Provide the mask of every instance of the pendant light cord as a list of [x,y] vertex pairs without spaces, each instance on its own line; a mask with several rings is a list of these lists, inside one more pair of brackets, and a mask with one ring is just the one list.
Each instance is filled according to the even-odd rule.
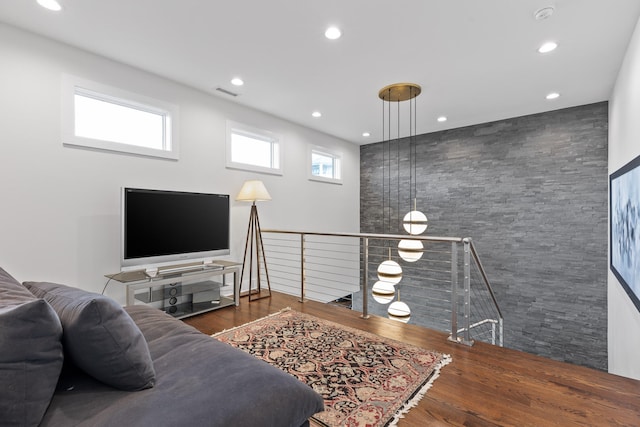
[[[391,183],[391,130],[391,104],[392,103],[388,102],[388,172],[387,176],[388,182],[387,186],[388,196],[387,198],[388,202],[388,212],[387,233],[391,234],[390,233],[391,225],[391,216],[390,201],[391,193],[390,189]],[[392,99],[391,98],[391,89],[388,90],[388,100]],[[387,244],[390,248],[390,244],[387,240]]]
[[382,229],[383,233],[386,226],[385,221],[385,163],[386,165],[385,156],[386,156],[385,149],[385,110],[384,99],[382,99],[382,123],[383,127],[382,132],[382,158],[383,162],[382,166],[382,210],[381,208],[382,214]]
[[397,126],[398,130],[397,137],[397,220],[399,220],[400,212],[400,102],[398,99],[397,103]]
[[[417,147],[416,141],[413,141],[413,151],[414,149],[413,156],[414,178],[413,182],[414,188],[414,205],[416,204],[417,194]],[[416,97],[412,98],[413,104],[413,128],[414,126],[413,132],[413,136],[412,140],[416,138],[417,132],[417,104]]]
[[409,128],[410,134],[410,142],[409,146],[410,156],[410,173],[413,179],[410,179],[409,187],[410,197],[409,203],[410,203],[409,211],[411,212],[413,207],[415,204],[415,200],[417,196],[416,184],[417,180],[415,150],[415,140],[414,142],[416,119],[415,114],[416,98],[413,94],[413,88],[410,88],[411,94],[409,108],[410,106],[410,124]]

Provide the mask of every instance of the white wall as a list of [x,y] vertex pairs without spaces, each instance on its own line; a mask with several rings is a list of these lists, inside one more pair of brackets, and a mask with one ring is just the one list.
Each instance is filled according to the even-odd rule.
[[[224,193],[230,194],[233,200],[245,179],[263,179],[274,200],[259,205],[261,227],[299,230],[359,232],[359,147],[355,145],[187,87],[134,68],[0,24],[0,132],[2,136],[0,176],[0,265],[19,280],[46,280],[64,283],[100,293],[105,283],[104,274],[119,271],[119,236],[120,188],[124,186]],[[177,104],[180,109],[180,160],[176,162],[67,147],[63,147],[61,139],[61,78],[64,73],[74,75]],[[284,176],[262,175],[225,168],[225,126],[228,119],[276,132],[283,136]],[[342,152],[344,185],[337,185],[308,181],[306,172],[308,144],[318,145]],[[241,260],[250,205],[232,201],[232,259]],[[107,294],[124,302],[123,290],[116,284],[109,284]]]
[[[640,154],[640,20],[631,40],[609,104],[609,173],[611,174]],[[613,274],[609,270],[608,279],[608,344],[609,372],[633,378],[640,379],[640,314]]]

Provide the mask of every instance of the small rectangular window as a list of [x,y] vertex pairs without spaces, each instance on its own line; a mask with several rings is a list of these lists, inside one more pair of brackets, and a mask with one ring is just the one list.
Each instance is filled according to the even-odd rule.
[[282,174],[281,159],[280,136],[268,131],[254,128],[234,122],[228,121],[227,126],[227,167],[231,168],[276,174]]
[[72,145],[148,156],[178,159],[177,139],[174,131],[178,108],[167,103],[96,83],[72,77],[67,75],[63,81],[63,144]]
[[342,182],[341,159],[341,155],[321,147],[310,147],[310,170],[309,179],[340,184]]

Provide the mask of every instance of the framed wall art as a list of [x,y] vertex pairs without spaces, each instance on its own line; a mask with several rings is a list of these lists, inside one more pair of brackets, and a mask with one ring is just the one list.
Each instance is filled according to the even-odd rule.
[[640,311],[640,155],[617,171],[610,175],[610,259],[610,268],[621,284],[639,311]]

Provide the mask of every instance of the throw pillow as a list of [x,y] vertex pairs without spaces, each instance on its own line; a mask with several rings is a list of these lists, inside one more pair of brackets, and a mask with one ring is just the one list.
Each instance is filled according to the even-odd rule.
[[139,390],[151,387],[155,384],[155,372],[147,344],[140,330],[130,317],[117,302],[108,297],[63,285],[43,282],[25,282],[24,284],[34,295],[44,298],[53,308],[59,316],[64,330],[62,340],[65,351],[76,365],[90,375],[104,383],[123,390]]
[[2,414],[0,424],[10,426],[37,426],[41,421],[52,397],[63,365],[62,327],[54,310],[43,299],[38,299],[4,270],[0,267],[0,414]]

